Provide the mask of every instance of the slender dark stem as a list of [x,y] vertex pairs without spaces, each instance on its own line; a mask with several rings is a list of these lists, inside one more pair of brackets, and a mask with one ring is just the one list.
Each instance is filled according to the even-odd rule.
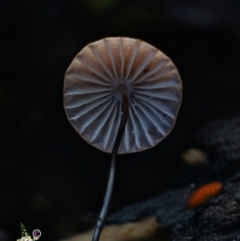
[[115,173],[116,156],[119,148],[124,131],[128,116],[128,98],[126,94],[122,93],[122,103],[121,110],[123,114],[121,116],[121,121],[118,130],[116,138],[113,146],[112,155],[111,165],[110,170],[107,187],[106,191],[102,208],[96,224],[93,236],[92,241],[98,241],[103,227],[106,216],[110,202],[112,194],[114,181]]
[[103,205],[99,216],[96,224],[93,236],[92,241],[98,241],[102,230],[107,212],[110,202],[112,194],[113,187],[115,174],[115,167],[116,155],[112,157],[110,170],[108,182]]

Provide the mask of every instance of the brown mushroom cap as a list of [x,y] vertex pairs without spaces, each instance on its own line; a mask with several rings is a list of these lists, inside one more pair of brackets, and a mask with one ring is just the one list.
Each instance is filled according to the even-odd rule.
[[138,39],[127,38],[123,37],[114,37],[112,38],[105,38],[89,44],[81,50],[73,60],[66,72],[64,83],[64,106],[68,119],[80,136],[90,144],[105,152],[112,152],[114,141],[116,137],[122,114],[121,111],[121,93],[126,91],[129,101],[129,114],[122,139],[118,150],[118,154],[131,153],[145,150],[156,145],[169,134],[175,123],[182,99],[182,83],[178,72],[172,61],[164,54],[159,50],[145,42]]

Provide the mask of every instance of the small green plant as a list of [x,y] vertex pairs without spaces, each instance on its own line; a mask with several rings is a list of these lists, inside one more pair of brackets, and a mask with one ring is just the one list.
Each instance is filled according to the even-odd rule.
[[22,236],[21,238],[16,241],[34,241],[39,239],[41,235],[41,231],[38,229],[33,230],[32,234],[33,238],[29,235],[25,227],[22,223],[20,223]]

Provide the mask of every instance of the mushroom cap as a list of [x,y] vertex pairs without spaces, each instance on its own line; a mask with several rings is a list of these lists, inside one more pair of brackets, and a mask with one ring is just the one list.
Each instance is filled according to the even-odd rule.
[[118,150],[118,154],[132,153],[142,151],[154,147],[169,134],[175,124],[176,119],[182,100],[182,83],[178,72],[174,64],[166,55],[156,48],[141,40],[123,37],[112,37],[110,38],[105,38],[87,45],[74,58],[66,72],[64,82],[64,107],[69,121],[81,137],[90,144],[104,152],[112,152],[113,145],[116,137],[122,114],[121,109],[121,91],[127,92],[129,103],[129,114],[121,142]]

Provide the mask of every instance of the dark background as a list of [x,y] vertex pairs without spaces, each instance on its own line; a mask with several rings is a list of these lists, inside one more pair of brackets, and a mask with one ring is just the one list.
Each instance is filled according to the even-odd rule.
[[123,36],[143,39],[160,49],[172,59],[178,68],[183,81],[184,93],[183,102],[175,128],[168,137],[153,149],[137,154],[118,156],[116,179],[113,199],[111,205],[111,213],[122,207],[155,195],[173,186],[172,181],[177,174],[187,171],[180,158],[180,154],[189,147],[194,147],[194,133],[210,120],[228,118],[239,114],[240,92],[240,2],[236,0],[164,0],[60,0],[22,1],[0,0],[1,51],[0,94],[0,220],[0,240],[15,240],[21,236],[19,222],[23,222],[30,234],[34,228],[39,228],[42,232],[41,240],[56,240],[66,234],[83,230],[93,224],[90,213],[98,213],[101,206],[108,174],[110,155],[101,152],[83,141],[70,125],[64,113],[62,95],[64,73],[74,56],[88,43],[108,36]]

